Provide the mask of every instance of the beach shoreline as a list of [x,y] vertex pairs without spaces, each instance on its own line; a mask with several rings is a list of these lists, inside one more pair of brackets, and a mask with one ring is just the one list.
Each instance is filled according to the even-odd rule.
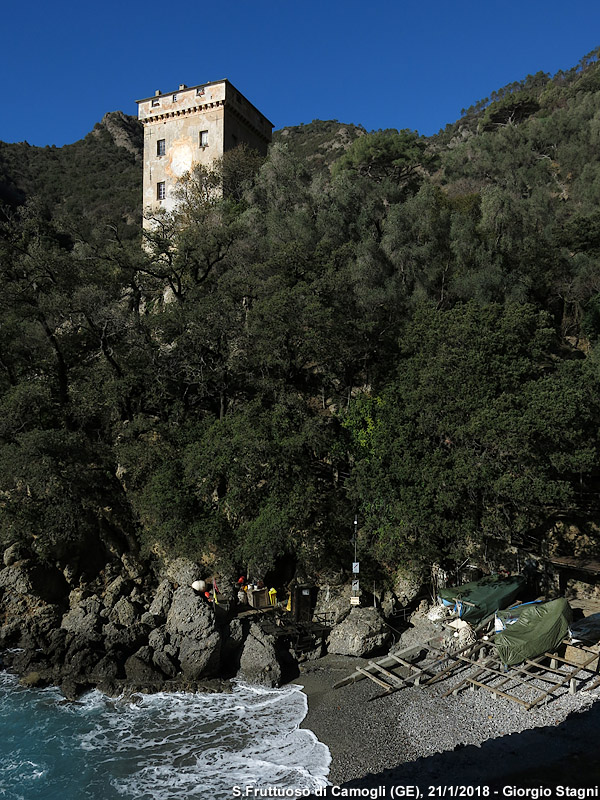
[[371,681],[365,680],[334,690],[333,685],[366,661],[350,657],[327,656],[319,661],[305,663],[296,682],[302,686],[308,700],[308,712],[300,727],[310,729],[329,748],[332,759],[328,779],[332,785],[359,788],[417,786],[426,794],[445,786],[491,787],[501,797],[505,787],[540,787],[554,791],[558,787],[596,789],[600,784],[600,764],[597,753],[597,733],[600,728],[600,703],[595,702],[598,693],[578,692],[573,696],[567,693],[545,705],[529,711],[503,698],[494,699],[488,692],[464,692],[455,697],[442,698],[440,690],[410,687],[385,697]]

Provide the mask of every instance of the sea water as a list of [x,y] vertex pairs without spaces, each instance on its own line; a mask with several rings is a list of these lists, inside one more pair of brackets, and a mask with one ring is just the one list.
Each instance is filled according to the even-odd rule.
[[326,785],[331,755],[310,731],[298,728],[307,711],[306,697],[298,686],[270,689],[235,683],[232,693],[161,693],[114,699],[92,690],[77,702],[66,702],[55,688],[27,689],[19,686],[16,677],[0,672],[0,797],[12,800],[170,800],[199,797],[221,800],[233,797],[234,787],[272,787],[316,790]]

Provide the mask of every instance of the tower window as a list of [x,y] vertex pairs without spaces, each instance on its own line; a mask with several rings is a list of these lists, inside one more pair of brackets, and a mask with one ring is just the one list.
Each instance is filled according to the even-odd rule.
[[157,99],[153,99],[151,105],[152,107],[156,107],[160,106],[160,101]]
[[205,92],[204,88],[203,87],[196,89],[196,96],[204,96]]
[[208,132],[206,129],[205,131],[201,131],[199,135],[199,143],[200,147],[204,147],[208,146]]
[[172,96],[172,101],[175,102],[176,102],[178,98],[178,94],[176,93],[175,92]]
[[165,182],[163,181],[157,183],[157,199],[160,200],[164,200],[166,196],[166,191]]
[[159,139],[161,140],[157,140],[157,156],[164,156],[166,153],[166,144],[165,139]]

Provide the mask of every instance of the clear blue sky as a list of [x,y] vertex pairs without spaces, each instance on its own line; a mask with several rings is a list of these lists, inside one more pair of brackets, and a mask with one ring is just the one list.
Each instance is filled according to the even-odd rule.
[[574,5],[553,0],[433,0],[426,2],[398,0],[232,0],[223,3],[156,0],[53,1],[10,1],[3,6],[2,99],[0,106],[0,140],[60,145],[81,139],[107,111],[119,110],[136,115],[135,100],[150,96],[157,87],[168,93],[182,83],[192,85],[228,77],[278,128],[318,119],[337,119],[362,125],[369,130],[389,127],[414,129],[430,135],[459,117],[460,111],[497,88],[541,69],[551,73],[574,66],[582,56],[600,44],[600,3],[596,0],[580,0]]

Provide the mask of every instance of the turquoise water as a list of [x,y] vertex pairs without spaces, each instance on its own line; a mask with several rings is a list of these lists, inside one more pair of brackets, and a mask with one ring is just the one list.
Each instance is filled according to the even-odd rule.
[[314,789],[326,785],[330,759],[329,750],[308,731],[297,728],[307,711],[306,698],[297,685],[275,690],[236,684],[231,694],[208,694],[160,693],[127,700],[111,699],[94,690],[76,703],[65,701],[56,689],[23,689],[14,677],[0,672],[0,797],[16,800],[84,800],[176,800],[193,797],[232,798],[233,786],[269,786]]

